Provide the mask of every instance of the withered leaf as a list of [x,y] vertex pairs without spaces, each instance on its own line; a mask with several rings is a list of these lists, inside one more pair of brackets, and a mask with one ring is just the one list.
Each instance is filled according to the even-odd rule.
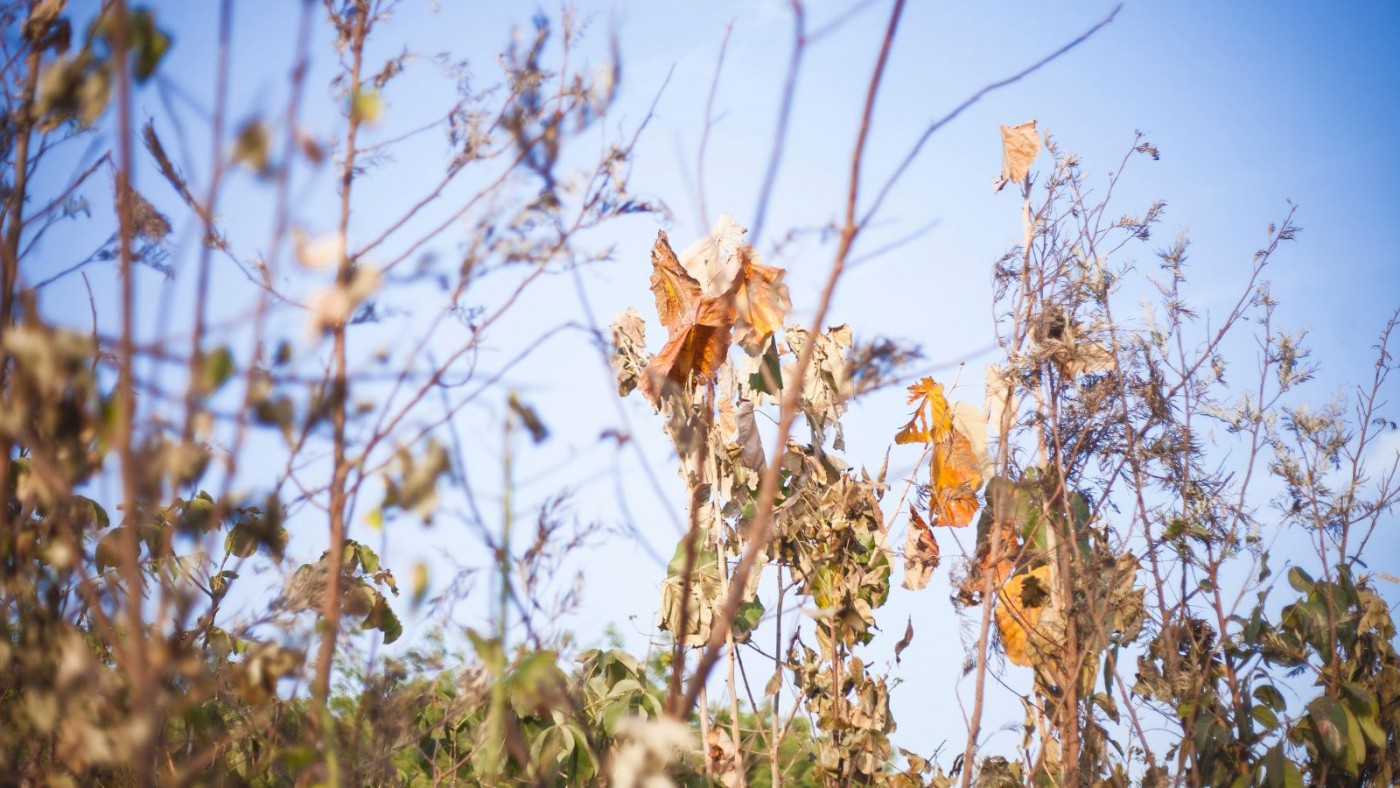
[[737,317],[732,292],[713,298],[703,296],[699,284],[677,260],[664,231],[659,233],[652,252],[653,271],[651,281],[659,316],[669,332],[668,341],[642,374],[638,388],[655,405],[659,405],[662,388],[667,380],[683,387],[694,378],[712,384],[730,346],[733,325]]
[[614,351],[610,362],[615,372],[619,395],[625,396],[638,386],[648,362],[645,337],[645,323],[636,310],[629,307],[611,326],[612,342]]
[[658,316],[663,326],[673,333],[680,327],[682,317],[700,297],[700,286],[679,263],[664,231],[658,231],[651,255],[653,269],[650,279],[650,287],[655,297]]
[[1043,566],[1014,576],[1003,586],[995,613],[995,619],[1004,649],[1009,660],[1014,664],[1031,667],[1037,660],[1038,655],[1049,645],[1048,639],[1037,631],[1042,613],[1049,602],[1049,566]]
[[895,644],[894,653],[897,665],[899,664],[902,652],[911,644],[915,633],[912,624],[912,617],[908,617],[905,633],[899,641]]
[[969,438],[956,430],[950,430],[949,441],[935,443],[931,463],[931,506],[937,526],[965,526],[970,524],[980,505],[976,493],[982,482],[982,461],[974,452]]
[[698,283],[700,291],[704,296],[713,298],[731,292],[741,272],[742,260],[741,252],[746,247],[741,237],[748,231],[731,216],[726,214],[719,217],[707,235],[697,240],[684,249],[680,256],[680,264],[692,279]]
[[[931,510],[937,526],[967,526],[980,506],[976,494],[983,480],[984,450],[975,447],[971,439],[955,425],[954,410],[947,401],[941,385],[926,377],[909,387],[909,403],[918,405],[909,422],[896,435],[896,443],[928,443],[931,448],[930,473]],[[957,420],[966,425],[970,417],[965,414]]]
[[763,351],[766,339],[780,329],[791,305],[788,287],[782,280],[785,273],[783,269],[762,264],[756,251],[746,246],[741,249],[742,265],[735,298],[738,315],[735,340],[752,356]]
[[908,387],[908,404],[918,404],[908,423],[897,434],[894,441],[898,444],[927,443],[941,439],[952,428],[952,416],[941,384],[934,382],[931,377],[926,377]]
[[1003,159],[1001,175],[996,181],[995,190],[999,191],[1008,183],[1020,183],[1027,178],[1032,163],[1040,151],[1041,141],[1036,128],[1035,120],[1015,126],[1000,126],[1003,145]]
[[929,525],[920,515],[915,507],[911,505],[909,526],[907,531],[905,549],[905,570],[903,586],[911,590],[921,590],[927,586],[933,571],[940,563],[940,549]]

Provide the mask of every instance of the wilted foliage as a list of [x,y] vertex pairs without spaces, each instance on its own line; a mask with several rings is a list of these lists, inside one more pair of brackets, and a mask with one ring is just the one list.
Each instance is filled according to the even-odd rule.
[[[7,52],[0,238],[0,772],[19,784],[950,785],[1390,785],[1400,780],[1400,662],[1392,613],[1378,586],[1395,578],[1367,546],[1400,501],[1394,462],[1374,449],[1396,421],[1386,406],[1396,316],[1382,329],[1373,377],[1341,401],[1309,406],[1312,367],[1302,338],[1278,329],[1264,271],[1297,232],[1292,206],[1248,264],[1233,308],[1205,324],[1191,307],[1185,235],[1157,251],[1155,267],[1132,262],[1163,220],[1163,202],[1119,217],[1112,191],[1131,163],[1162,154],[1140,134],[1104,188],[1033,121],[1002,128],[1001,201],[1020,193],[1021,241],[993,266],[999,358],[986,368],[984,409],[955,381],[908,372],[920,349],[825,320],[856,243],[927,139],[977,99],[1064,54],[1111,20],[933,122],[902,165],[862,193],[872,112],[906,3],[894,0],[865,98],[842,216],[828,229],[835,251],[817,302],[794,305],[783,268],[765,263],[740,219],[727,215],[679,252],[658,228],[649,259],[654,309],[628,308],[604,331],[582,327],[614,371],[619,396],[639,392],[674,448],[684,526],[658,588],[653,648],[635,655],[614,642],[582,648],[561,623],[587,590],[587,574],[568,586],[569,558],[608,533],[602,524],[575,521],[567,488],[528,508],[515,500],[517,452],[550,441],[549,416],[503,382],[516,364],[572,324],[511,323],[526,292],[613,254],[589,246],[590,230],[664,207],[629,193],[629,167],[645,118],[624,138],[610,113],[622,74],[614,45],[602,66],[580,66],[581,23],[572,9],[514,34],[494,76],[405,48],[377,63],[395,4],[389,0],[302,2],[285,103],[229,125],[233,2],[221,0],[209,161],[196,167],[176,108],[137,122],[132,97],[159,84],[178,37],[163,13],[114,0],[81,18],[61,0],[0,5]],[[955,631],[960,617],[973,691],[958,752],[918,753],[894,746],[895,667],[917,634]],[[407,523],[462,525],[475,541],[449,546],[460,571],[446,580],[350,535],[353,521],[380,532]],[[390,116],[400,78],[426,59],[457,91],[428,127],[383,142],[367,132]],[[851,457],[846,430],[854,401],[898,384],[911,410],[883,457]],[[443,167],[405,207],[372,191],[405,141],[431,131],[442,138]],[[241,177],[273,206],[265,239],[226,218],[228,184]],[[316,233],[294,190],[318,170],[334,181],[334,228]],[[97,247],[79,260],[49,259],[39,242],[52,227],[96,226]],[[136,280],[141,269],[187,284],[152,330]],[[1023,712],[1018,748],[992,753],[983,711],[1004,701]],[[311,61],[333,55],[333,118],[305,111]],[[499,513],[484,514],[471,476],[485,455],[500,463]],[[82,279],[91,327],[44,296]],[[931,622],[890,618],[890,594],[922,592]],[[462,434],[458,415],[489,400],[499,434]],[[760,230],[788,123],[786,105],[754,222]],[[788,100],[809,37],[798,2]],[[390,347],[371,347],[361,331],[370,325],[401,330]],[[1313,551],[1269,562],[1285,532]],[[58,155],[80,138],[92,148],[76,169]],[[454,228],[460,235],[451,259],[426,251]],[[949,574],[948,606],[926,591],[941,569]],[[1248,338],[1262,350],[1255,368],[1230,351]],[[406,613],[434,623],[420,637],[405,636]],[[317,24],[327,25],[334,52],[316,53]],[[890,456],[913,472],[891,479]],[[641,284],[646,260],[624,269]]]

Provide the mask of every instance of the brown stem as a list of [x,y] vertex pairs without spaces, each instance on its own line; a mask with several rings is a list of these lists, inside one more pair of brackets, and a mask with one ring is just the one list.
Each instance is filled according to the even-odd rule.
[[[327,706],[333,658],[340,625],[341,603],[341,566],[344,558],[347,491],[344,486],[351,470],[346,455],[346,412],[347,386],[346,325],[342,322],[333,330],[333,380],[330,395],[332,404],[333,466],[329,508],[329,548],[326,560],[326,586],[322,609],[324,630],[316,662],[316,673],[312,686],[312,693],[316,708],[316,724],[324,726],[329,722]],[[356,144],[361,118],[354,105],[354,99],[361,86],[361,70],[370,9],[368,0],[357,3],[350,46],[352,62],[349,86],[351,104],[346,135],[346,148],[341,177],[339,236],[341,240],[341,257],[338,268],[338,283],[343,286],[351,280],[353,261],[348,252],[348,228],[351,210],[351,190],[355,170]],[[321,733],[325,745],[333,744],[333,732],[322,726]]]
[[793,423],[799,410],[802,382],[809,367],[817,341],[851,248],[863,225],[857,222],[856,215],[861,170],[875,102],[906,0],[895,1],[867,93],[861,124],[852,158],[845,219],[837,251],[812,322],[812,328],[800,354],[791,379],[786,382],[781,405],[777,437],[772,457],[763,474],[751,538],[732,578],[733,585],[720,614],[716,618],[709,642],[692,675],[690,685],[680,706],[671,710],[673,715],[681,719],[694,705],[700,690],[718,658],[743,598],[743,591],[759,555],[765,550],[770,539],[780,476]]

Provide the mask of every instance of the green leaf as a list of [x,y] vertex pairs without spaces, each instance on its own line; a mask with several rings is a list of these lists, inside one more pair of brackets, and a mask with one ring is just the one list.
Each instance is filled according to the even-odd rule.
[[1348,727],[1346,711],[1336,699],[1326,696],[1320,696],[1308,704],[1308,716],[1311,720],[1315,736],[1323,751],[1332,759],[1341,759],[1346,752],[1348,744]]
[[1366,741],[1361,727],[1354,714],[1348,709],[1343,708],[1346,721],[1347,743],[1345,752],[1344,767],[1348,773],[1355,775],[1359,773],[1360,767],[1366,756]]
[[772,395],[781,391],[783,386],[781,368],[775,338],[770,337],[768,347],[761,358],[759,370],[748,377],[748,386],[755,391]]
[[131,39],[131,45],[135,60],[133,67],[133,75],[138,83],[143,83],[153,76],[159,64],[171,47],[172,42],[169,35],[156,26],[154,13],[148,9],[138,7],[131,12],[129,19],[129,28]]
[[733,626],[734,639],[738,642],[745,642],[749,635],[758,624],[765,610],[763,604],[756,598],[744,603],[738,608]]
[[201,391],[207,394],[214,392],[224,384],[234,373],[235,367],[232,354],[226,346],[220,346],[204,356],[202,360],[200,377]]
[[372,574],[378,572],[380,568],[380,560],[377,554],[370,548],[362,543],[354,542],[354,552],[357,559],[364,572],[368,574]]
[[1288,572],[1288,579],[1291,586],[1300,593],[1308,593],[1313,589],[1314,581],[1305,571],[1297,567],[1291,567]]
[[1261,684],[1254,689],[1252,693],[1253,697],[1258,701],[1265,704],[1276,712],[1283,711],[1286,707],[1286,702],[1283,696],[1274,686],[1267,684]]
[[1260,705],[1252,706],[1251,713],[1252,718],[1263,728],[1270,731],[1274,729],[1278,726],[1279,722],[1275,713],[1268,706]]
[[110,518],[106,510],[93,500],[83,496],[74,496],[76,500],[86,503],[90,509],[91,515],[91,522],[100,529],[105,529],[111,526]]
[[270,145],[271,133],[267,125],[259,119],[254,119],[247,122],[240,128],[234,143],[234,148],[230,157],[233,163],[243,165],[258,175],[268,175],[271,171]]

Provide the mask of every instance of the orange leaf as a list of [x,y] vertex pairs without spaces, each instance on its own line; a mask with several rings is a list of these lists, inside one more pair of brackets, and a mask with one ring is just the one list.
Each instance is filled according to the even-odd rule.
[[691,324],[674,333],[663,348],[652,360],[641,377],[638,387],[654,405],[659,405],[662,386],[669,380],[680,386],[686,386],[693,377],[706,384],[713,383],[731,344],[731,330],[727,327],[717,327]]
[[1015,664],[1023,666],[1032,666],[1041,652],[1051,645],[1049,639],[1037,632],[1042,612],[1048,602],[1049,566],[1042,566],[1033,570],[1014,576],[1003,586],[998,604],[994,612],[1002,644],[1009,660]]
[[663,326],[673,333],[679,328],[683,317],[700,297],[700,284],[688,274],[678,261],[664,231],[659,231],[651,255],[653,270],[650,278],[651,288],[655,296],[658,315]]
[[936,519],[936,524],[942,526],[965,526],[970,524],[980,505],[976,492],[982,483],[981,465],[967,437],[955,429],[950,428],[948,440],[935,442],[931,464],[931,509]]
[[982,483],[981,460],[968,437],[954,427],[953,412],[944,394],[942,385],[927,377],[909,387],[909,403],[918,405],[910,420],[895,436],[896,443],[927,443],[931,445],[930,477],[931,509],[937,526],[967,526],[979,507],[976,491]]
[[909,395],[908,400],[910,404],[919,403],[910,420],[897,434],[895,440],[898,444],[934,442],[948,433],[952,428],[951,410],[944,394],[942,385],[937,383],[929,376],[908,387]]
[[791,305],[787,285],[782,281],[785,271],[780,268],[764,265],[758,262],[758,254],[750,247],[745,246],[740,251],[742,266],[735,297],[738,314],[735,340],[753,355],[762,352],[764,340],[779,330]]
[[678,262],[665,233],[660,231],[653,248],[651,286],[656,299],[658,313],[669,334],[668,341],[643,372],[638,387],[654,405],[659,405],[662,387],[667,379],[683,387],[695,378],[706,384],[713,383],[731,344],[732,328],[737,317],[732,293],[714,298],[703,298],[699,284]]

